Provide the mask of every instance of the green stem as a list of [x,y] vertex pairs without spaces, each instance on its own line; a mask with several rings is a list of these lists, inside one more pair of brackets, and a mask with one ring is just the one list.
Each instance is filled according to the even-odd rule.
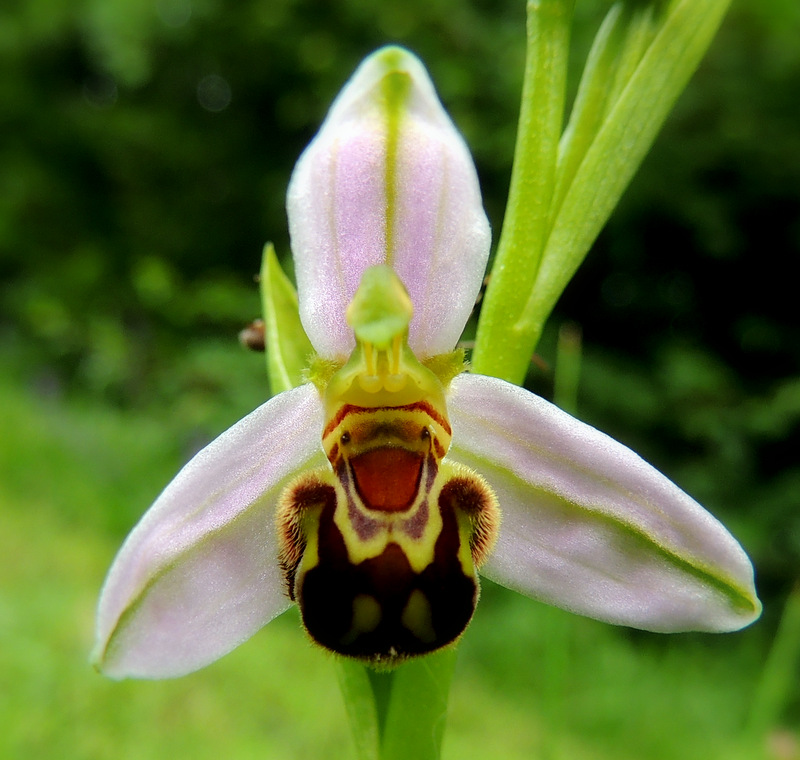
[[563,109],[571,1],[544,0],[528,4],[528,51],[518,137],[507,212],[481,314],[472,361],[474,371],[522,384],[547,318],[619,200],[652,143],[671,108],[709,46],[731,0],[678,0],[612,7],[597,36],[585,68],[567,129],[558,141]]
[[546,238],[563,117],[573,0],[529,0],[527,7],[527,38],[526,61],[514,163],[512,171],[508,205],[489,286],[483,306],[472,361],[474,372],[500,377],[519,384],[524,380],[532,351],[527,350],[528,340],[515,329],[514,324],[523,312],[529,291],[525,284],[535,282]]
[[378,713],[378,705],[367,668],[355,661],[342,658],[337,660],[337,673],[345,707],[352,730],[358,760],[380,760],[381,720]]
[[566,322],[559,329],[554,377],[553,402],[563,410],[573,415],[577,414],[579,384],[582,353],[582,332],[580,326],[571,322]]
[[410,661],[400,667],[392,674],[394,678],[383,737],[381,760],[439,760],[444,733],[449,692],[456,661],[457,651],[454,646],[430,655]]
[[797,678],[798,668],[800,664],[800,582],[798,582],[789,596],[769,654],[754,694],[748,724],[749,731],[756,737],[762,737],[772,728],[777,726]]
[[456,659],[456,648],[451,647],[434,654],[407,662],[394,670],[383,672],[375,671],[355,661],[342,658],[338,660],[339,679],[354,737],[358,760],[439,760],[443,738],[449,692]]

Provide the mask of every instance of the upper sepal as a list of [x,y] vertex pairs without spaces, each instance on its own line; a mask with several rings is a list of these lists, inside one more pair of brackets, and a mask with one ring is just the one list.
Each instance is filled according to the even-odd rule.
[[301,468],[317,466],[325,460],[318,435],[322,425],[322,409],[317,390],[309,384],[276,396],[240,421],[197,454],[166,488],[127,539],[109,571],[98,606],[94,660],[98,668],[111,677],[163,678],[184,675],[208,664],[240,644],[288,606],[277,561],[278,552],[275,531],[275,509],[282,488]]
[[447,402],[454,436],[449,456],[479,470],[496,492],[503,518],[496,548],[483,569],[484,574],[501,584],[560,607],[612,623],[661,632],[691,630],[723,632],[740,629],[758,618],[762,607],[755,593],[752,565],[740,545],[717,520],[678,487],[625,446],[521,388],[493,378],[464,374],[453,380]]
[[477,175],[468,148],[445,112],[423,65],[414,55],[396,46],[380,49],[364,61],[336,99],[319,133],[301,156],[288,187],[287,207],[303,325],[317,352],[326,358],[347,358],[355,344],[344,316],[366,267],[383,263],[393,266],[415,304],[408,344],[422,358],[451,351],[459,338],[480,289],[490,246],[490,230],[482,205]]

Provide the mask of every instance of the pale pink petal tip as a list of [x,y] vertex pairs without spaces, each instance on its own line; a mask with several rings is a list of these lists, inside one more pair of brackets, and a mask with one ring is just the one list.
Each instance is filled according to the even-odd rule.
[[410,328],[410,348],[423,357],[451,351],[459,338],[480,289],[490,247],[490,229],[482,204],[477,174],[467,146],[443,108],[425,69],[416,56],[399,47],[386,47],[365,59],[336,99],[322,127],[297,164],[289,186],[287,206],[303,325],[317,351],[323,356],[345,358],[355,345],[344,312],[357,288],[364,268],[381,263],[391,264],[409,291],[416,312]]
[[99,670],[112,677],[166,678],[184,675],[210,663],[237,646],[288,606],[278,565],[274,511],[282,487],[300,469],[324,462],[319,436],[322,423],[321,404],[315,387],[306,385],[274,397],[228,430],[195,456],[171,482],[128,537],[110,569],[99,601],[94,659]]
[[740,629],[758,618],[762,608],[755,591],[753,568],[743,549],[722,524],[677,486],[625,446],[525,390],[497,379],[463,374],[453,381],[448,402],[454,437],[449,456],[479,470],[495,490],[503,517],[497,546],[482,572],[501,584],[560,607],[612,623],[661,632],[692,630],[722,632]]

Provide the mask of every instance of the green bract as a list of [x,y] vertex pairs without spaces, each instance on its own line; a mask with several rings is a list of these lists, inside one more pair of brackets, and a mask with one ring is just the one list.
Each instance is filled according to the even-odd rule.
[[572,0],[540,0],[529,4],[527,58],[519,128],[507,210],[490,281],[484,301],[473,357],[474,370],[522,384],[528,364],[549,314],[594,241],[649,148],[668,113],[708,47],[731,0],[671,0],[661,3],[616,2],[611,8],[590,53],[568,123],[563,129],[564,102]]

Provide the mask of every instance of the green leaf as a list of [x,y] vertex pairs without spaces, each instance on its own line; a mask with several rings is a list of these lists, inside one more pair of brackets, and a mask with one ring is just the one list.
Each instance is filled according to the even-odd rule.
[[[556,211],[534,287],[519,324],[519,330],[540,334],[541,327],[610,215],[650,147],[675,101],[686,85],[712,40],[731,0],[681,0],[671,4],[654,37],[600,126],[565,194],[563,203]],[[618,68],[624,70],[631,51],[641,39],[641,17],[634,15],[629,39],[634,44],[621,46]]]
[[770,730],[780,725],[781,719],[794,691],[800,659],[800,581],[788,596],[784,609],[769,655],[763,669],[753,697],[749,718],[749,730],[757,737],[762,737]]
[[[624,192],[676,100],[713,39],[731,0],[675,0],[671,2],[625,3],[614,5],[599,31],[587,62],[569,123],[561,139],[554,172],[550,162],[557,87],[565,86],[560,77],[545,78],[543,71],[560,71],[565,64],[565,33],[549,28],[550,44],[532,32],[556,18],[553,9],[559,4],[565,13],[568,2],[529,2],[528,64],[509,205],[480,320],[472,362],[474,370],[521,384],[548,316]],[[544,112],[537,121],[527,114],[530,108],[542,108]],[[547,205],[547,218],[542,229],[542,205]],[[534,130],[542,128],[542,119],[549,125],[540,134]],[[529,160],[529,156],[540,156],[541,163]],[[538,92],[538,102],[528,102]],[[537,86],[527,85],[530,76]]]
[[652,7],[648,6],[629,13],[621,2],[611,8],[597,34],[588,57],[568,123],[560,142],[557,173],[557,182],[550,214],[551,224],[578,169],[602,124],[639,62],[653,34]]
[[525,283],[534,283],[537,274],[549,224],[549,214],[554,186],[559,138],[562,131],[573,0],[541,0],[528,3],[526,60],[519,122],[507,209],[490,282],[484,301],[471,363],[475,372],[511,379],[524,376],[529,357],[519,356],[519,339],[509,315],[521,315],[528,295]]
[[304,382],[304,372],[314,351],[300,321],[297,295],[294,287],[281,268],[272,244],[268,243],[264,249],[260,276],[262,303],[265,325],[267,371],[272,393],[276,394],[300,385]]

